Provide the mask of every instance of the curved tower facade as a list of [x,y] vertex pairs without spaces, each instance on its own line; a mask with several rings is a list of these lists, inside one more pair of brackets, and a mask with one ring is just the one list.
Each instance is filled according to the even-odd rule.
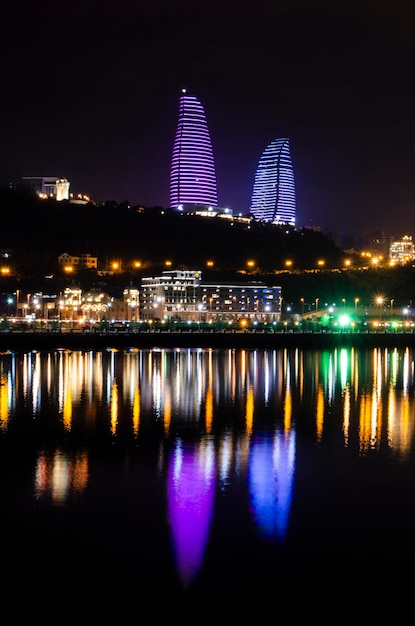
[[271,142],[265,149],[259,161],[254,182],[250,212],[256,219],[277,224],[286,224],[295,225],[296,215],[296,201],[294,172],[291,158],[289,138],[280,138]]
[[217,207],[217,187],[215,167],[212,146],[205,115],[204,109],[196,97],[187,95],[183,89],[179,104],[179,118],[174,142],[170,176],[170,208],[185,209],[195,205],[211,207]]

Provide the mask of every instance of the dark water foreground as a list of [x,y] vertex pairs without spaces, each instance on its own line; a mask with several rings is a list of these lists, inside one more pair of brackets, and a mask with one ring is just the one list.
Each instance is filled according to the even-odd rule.
[[170,348],[261,348],[269,349],[280,348],[329,349],[340,347],[372,348],[377,347],[402,347],[415,345],[415,335],[410,333],[289,333],[233,332],[180,332],[106,333],[52,332],[0,332],[0,350],[45,350],[62,348],[78,350],[84,349],[89,350],[109,348],[147,348],[151,347]]
[[295,347],[253,349],[178,347],[152,347],[135,349],[107,348],[90,350],[60,349],[69,346],[59,338],[58,349],[41,349],[33,344],[0,353],[0,571],[4,622],[146,623],[168,619],[191,625],[225,621],[251,623],[308,620],[326,623],[390,618],[395,623],[405,618],[412,603],[415,547],[415,348],[341,346],[312,350]]

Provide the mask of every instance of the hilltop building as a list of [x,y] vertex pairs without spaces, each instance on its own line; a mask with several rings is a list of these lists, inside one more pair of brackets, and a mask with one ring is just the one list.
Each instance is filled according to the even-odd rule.
[[389,257],[390,261],[399,264],[404,264],[411,261],[415,260],[415,248],[414,244],[412,240],[412,236],[405,235],[399,240],[392,242],[389,249]]
[[174,142],[170,175],[170,207],[185,211],[190,210],[194,212],[217,207],[217,182],[212,145],[205,114],[203,106],[196,97],[188,95],[183,88],[179,103],[179,117]]
[[69,194],[70,184],[66,178],[52,177],[45,177],[30,176],[26,177],[22,177],[11,184],[11,187],[17,190],[26,190],[35,192],[40,198],[54,198],[58,201],[69,199]]
[[288,138],[279,138],[271,142],[265,149],[260,158],[255,176],[250,209],[250,213],[258,220],[279,224],[287,224],[295,226],[296,218],[296,203],[295,180],[290,148],[290,142]]

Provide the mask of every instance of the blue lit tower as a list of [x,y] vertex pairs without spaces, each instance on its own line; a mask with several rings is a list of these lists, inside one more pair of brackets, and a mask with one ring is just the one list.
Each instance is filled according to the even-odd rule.
[[296,213],[296,201],[294,171],[291,158],[289,138],[280,138],[271,142],[265,149],[259,161],[255,177],[250,212],[256,219],[277,224],[286,224],[295,225]]
[[170,207],[186,210],[191,205],[217,207],[217,188],[215,168],[212,147],[204,110],[200,102],[193,96],[185,95],[187,90],[183,89],[179,104],[179,118],[174,142],[170,176]]

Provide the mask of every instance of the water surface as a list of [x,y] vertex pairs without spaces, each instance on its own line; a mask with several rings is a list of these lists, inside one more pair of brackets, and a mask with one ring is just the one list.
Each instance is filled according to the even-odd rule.
[[1,555],[3,587],[6,599],[16,593],[35,607],[51,605],[51,598],[60,599],[59,614],[132,617],[144,602],[202,603],[207,609],[216,598],[241,608],[248,599],[265,608],[271,602],[289,602],[292,611],[300,609],[300,599],[314,607],[330,599],[347,606],[361,595],[388,593],[390,599],[402,595],[412,579],[407,567],[415,554],[414,353],[410,348],[361,350],[345,348],[322,351],[292,349],[268,350],[156,349],[135,350],[7,352],[0,355],[0,500],[3,523]]

